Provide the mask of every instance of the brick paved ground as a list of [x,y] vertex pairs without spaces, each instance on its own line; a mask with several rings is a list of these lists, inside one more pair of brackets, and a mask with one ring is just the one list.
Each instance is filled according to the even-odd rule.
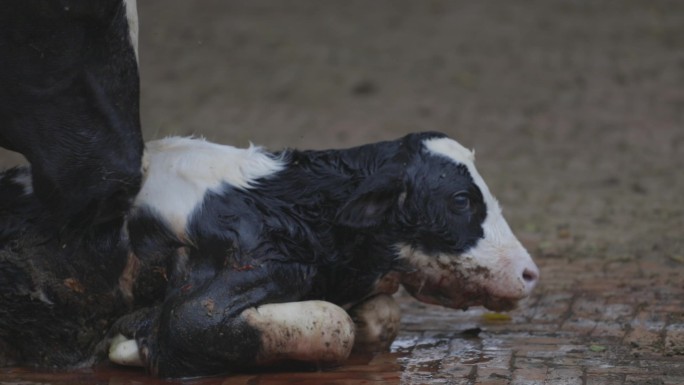
[[[652,261],[603,261],[596,259],[577,261],[540,259],[544,280],[528,306],[514,312],[510,321],[486,321],[481,310],[456,315],[415,304],[408,305],[411,311],[406,318],[406,331],[395,345],[400,351],[405,350],[408,354],[398,360],[403,363],[402,384],[684,384],[684,269],[681,261],[672,260]],[[482,329],[476,338],[463,333],[464,329]]]

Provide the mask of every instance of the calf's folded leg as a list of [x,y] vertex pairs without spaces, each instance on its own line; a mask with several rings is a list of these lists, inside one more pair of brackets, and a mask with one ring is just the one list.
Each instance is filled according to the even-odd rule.
[[[331,303],[320,301],[301,301],[308,291],[313,268],[300,264],[269,262],[244,271],[230,270],[223,271],[208,281],[190,281],[175,293],[169,296],[158,312],[150,313],[155,318],[145,332],[126,332],[127,337],[135,336],[135,344],[126,339],[115,339],[110,349],[110,360],[123,364],[144,364],[150,371],[162,377],[180,377],[217,374],[294,360],[316,364],[337,364],[346,359],[353,345],[354,323],[344,310]],[[136,360],[135,349],[141,360]],[[196,290],[186,290],[192,286]]]
[[[275,304],[267,304],[246,309],[238,316],[238,321],[244,328],[252,328],[260,335],[259,346],[254,365],[261,366],[287,361],[296,361],[327,365],[341,364],[348,357],[354,344],[354,323],[346,312],[337,305],[323,301],[303,301]],[[109,360],[120,365],[133,366],[145,366],[136,340],[127,338],[119,334],[112,339],[109,354]]]

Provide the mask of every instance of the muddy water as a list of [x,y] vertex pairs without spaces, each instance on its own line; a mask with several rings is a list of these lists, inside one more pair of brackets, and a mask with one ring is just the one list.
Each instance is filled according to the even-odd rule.
[[363,354],[353,353],[344,366],[316,370],[303,368],[281,367],[266,371],[232,374],[214,377],[176,380],[162,380],[149,375],[141,368],[131,368],[105,364],[92,368],[68,371],[54,370],[38,370],[26,368],[0,368],[0,385],[62,385],[83,384],[112,385],[146,385],[169,384],[198,385],[220,384],[224,385],[335,385],[358,384],[397,385],[401,383],[415,383],[407,380],[418,378],[431,383],[433,376],[440,377],[440,372],[452,366],[471,366],[492,360],[483,347],[482,340],[478,336],[480,329],[469,329],[464,331],[451,331],[447,337],[440,332],[433,336],[432,333],[401,333],[391,347],[390,352],[371,354]]
[[338,368],[315,371],[286,371],[239,374],[208,378],[165,381],[150,376],[140,369],[124,368],[105,365],[96,368],[73,371],[39,371],[21,368],[8,368],[0,369],[0,385],[72,385],[76,384],[117,385],[145,385],[168,384],[206,385],[211,384],[240,385],[313,385],[328,384],[333,385],[362,384],[394,385],[400,383],[402,367],[400,363],[402,353],[394,352],[374,355],[353,355],[347,364]]

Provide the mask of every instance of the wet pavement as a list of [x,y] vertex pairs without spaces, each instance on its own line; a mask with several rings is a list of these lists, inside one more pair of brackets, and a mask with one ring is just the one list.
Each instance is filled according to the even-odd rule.
[[[682,262],[677,260],[650,261],[548,260],[541,259],[543,282],[527,307],[512,313],[511,320],[497,320],[480,310],[449,317],[448,313],[432,308],[407,314],[405,333],[397,344],[406,343],[411,354],[404,359],[402,383],[411,384],[684,384],[684,275]],[[481,328],[477,337],[460,336],[457,331]]]
[[[571,260],[549,257],[538,259],[543,278],[534,295],[519,309],[506,315],[489,313],[483,309],[471,309],[465,313],[422,304],[400,294],[400,301],[404,310],[403,329],[390,352],[371,356],[353,356],[347,365],[333,369],[317,371],[253,373],[174,382],[193,385],[216,384],[274,385],[279,384],[450,384],[518,384],[522,385],[543,384],[684,384],[684,261],[674,258],[659,260],[605,260],[597,259]],[[166,382],[149,377],[139,370],[105,366],[76,372],[38,372],[21,369],[0,369],[0,383],[17,385],[46,384],[158,384]]]

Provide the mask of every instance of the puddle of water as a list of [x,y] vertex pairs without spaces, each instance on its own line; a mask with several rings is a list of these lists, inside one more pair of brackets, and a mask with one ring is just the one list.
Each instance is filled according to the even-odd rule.
[[492,357],[489,356],[481,352],[477,351],[470,351],[461,358],[460,361],[462,364],[469,365],[473,365],[492,361]]
[[[22,368],[0,369],[0,384],[15,385],[65,385],[69,384],[124,385],[155,385],[166,384],[189,385],[207,385],[211,384],[230,385],[342,385],[363,383],[382,385],[400,385],[402,375],[412,377],[425,375],[431,378],[435,376],[467,373],[472,366],[496,361],[498,350],[486,351],[479,327],[463,332],[435,332],[405,333],[396,340],[388,353],[374,354],[353,354],[344,366],[318,371],[307,371],[300,368],[286,367],[273,371],[245,373],[209,378],[165,381],[148,375],[142,369],[119,367],[106,364],[95,368],[72,371],[40,371]],[[489,342],[490,348],[502,348],[502,341]]]
[[94,368],[68,371],[52,371],[21,368],[0,368],[0,384],[7,385],[142,385],[207,385],[211,384],[232,385],[316,385],[324,384],[337,385],[368,383],[383,385],[399,385],[402,368],[398,361],[400,353],[382,353],[374,355],[364,355],[354,354],[344,366],[328,370],[306,372],[302,371],[294,372],[283,371],[259,372],[197,379],[167,380],[158,379],[147,374],[141,369],[109,366],[105,365]]
[[404,336],[400,335],[392,344],[389,351],[400,353],[409,353],[416,345],[420,339],[420,335],[410,335]]

